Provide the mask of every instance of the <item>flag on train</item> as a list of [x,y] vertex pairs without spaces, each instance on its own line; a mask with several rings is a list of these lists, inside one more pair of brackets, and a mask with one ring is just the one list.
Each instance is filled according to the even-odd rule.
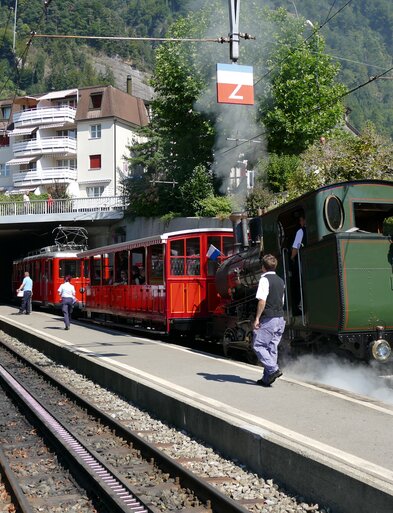
[[221,251],[213,245],[211,244],[208,250],[206,255],[209,259],[214,261],[217,260],[218,257],[222,255]]

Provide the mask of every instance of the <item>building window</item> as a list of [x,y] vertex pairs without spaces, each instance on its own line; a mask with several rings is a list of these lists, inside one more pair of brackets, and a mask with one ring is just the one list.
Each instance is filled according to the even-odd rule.
[[77,106],[77,102],[76,98],[72,98],[74,99],[65,100],[61,100],[56,102],[56,106],[57,108],[66,107],[76,108]]
[[9,167],[5,164],[0,164],[0,177],[5,177],[9,176]]
[[58,137],[68,137],[74,139],[76,138],[76,131],[74,130],[59,130],[55,132]]
[[97,139],[101,138],[101,124],[96,124],[98,125],[91,125],[90,130],[90,137],[93,139]]
[[35,162],[31,162],[27,164],[21,164],[20,167],[20,171],[22,172],[32,171],[36,171],[37,169],[37,163]]
[[101,93],[94,93],[90,95],[89,109],[91,110],[93,109],[97,109],[101,108],[103,94]]
[[76,169],[76,160],[74,159],[64,159],[60,160],[57,160],[56,163],[56,167],[61,168]]
[[90,155],[89,157],[90,161],[90,165],[89,168],[92,169],[101,169],[101,155]]
[[0,147],[10,146],[9,145],[9,137],[6,135],[1,135],[0,133]]
[[5,105],[1,106],[1,119],[6,120],[7,120],[10,118],[11,112],[11,105]]
[[106,187],[100,186],[96,186],[94,187],[87,187],[86,189],[87,197],[100,197],[103,195],[105,188]]

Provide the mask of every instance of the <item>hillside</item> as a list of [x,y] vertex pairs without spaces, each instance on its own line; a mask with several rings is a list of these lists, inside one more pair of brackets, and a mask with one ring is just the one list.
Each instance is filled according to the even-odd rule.
[[[140,36],[163,37],[171,23],[177,16],[185,14],[196,1],[186,0],[75,0],[50,1],[48,11],[44,13],[42,0],[18,0],[16,55],[26,61],[23,68],[16,66],[12,50],[13,38],[13,10],[16,0],[0,0],[0,77],[0,94],[2,98],[24,93],[32,94],[49,90],[91,85],[95,83],[110,83],[124,90],[128,67],[148,72],[154,68],[154,44],[146,42],[97,41],[34,39],[30,48],[25,48],[30,32],[111,36]],[[391,0],[354,0],[347,5],[344,0],[270,0],[265,3],[271,7],[284,7],[295,16],[299,15],[311,20],[315,27],[322,26],[320,33],[326,38],[327,50],[341,65],[340,79],[350,90],[368,81],[369,77],[385,71],[391,67],[393,50],[393,12]],[[380,132],[393,136],[393,81],[385,78],[372,83],[345,97],[345,104],[352,109],[350,122],[361,130],[367,120],[372,120]],[[242,2],[241,7],[241,30],[247,31],[249,21],[246,6],[253,5]],[[310,28],[305,28],[305,37],[310,34]],[[256,37],[264,37],[256,32]]]

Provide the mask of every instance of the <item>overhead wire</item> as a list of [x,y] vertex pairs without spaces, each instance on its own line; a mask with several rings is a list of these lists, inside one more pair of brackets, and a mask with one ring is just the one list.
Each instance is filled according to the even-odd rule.
[[[336,16],[346,7],[354,0],[348,0],[341,8],[332,15],[325,20],[319,27],[314,30],[312,34],[305,39],[304,40],[302,44],[304,45],[307,41],[313,37],[325,26]],[[289,58],[290,54],[287,55],[287,56],[282,59],[277,63],[260,78],[255,82],[254,81],[254,86],[255,86],[261,81],[269,75],[273,70],[279,66]]]

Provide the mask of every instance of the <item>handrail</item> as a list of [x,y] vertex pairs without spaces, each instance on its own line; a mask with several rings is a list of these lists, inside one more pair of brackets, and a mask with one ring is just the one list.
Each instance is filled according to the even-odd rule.
[[286,262],[286,256],[288,255],[288,251],[285,247],[282,251],[282,255],[283,269],[284,273],[285,295],[286,311],[287,323],[289,324],[290,320],[289,309],[288,285],[288,276]]
[[73,213],[82,212],[95,212],[124,211],[127,205],[125,196],[113,196],[111,197],[73,198],[59,199],[53,199],[53,203],[46,200],[32,200],[27,202],[23,201],[5,202],[0,202],[0,217],[7,216],[32,215]]

